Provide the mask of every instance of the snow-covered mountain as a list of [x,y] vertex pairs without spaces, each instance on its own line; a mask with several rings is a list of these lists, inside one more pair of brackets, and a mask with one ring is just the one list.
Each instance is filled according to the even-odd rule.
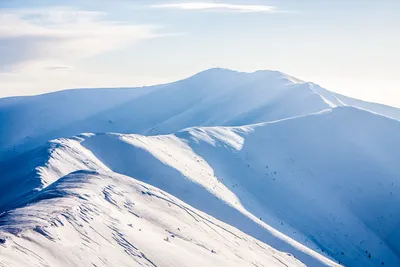
[[[1,132],[3,154],[0,163],[0,266],[23,266],[31,263],[40,266],[299,266],[333,266],[341,264],[348,266],[400,266],[400,212],[400,166],[400,110],[353,99],[330,92],[314,84],[304,82],[279,72],[265,71],[242,73],[214,68],[182,81],[160,86],[136,89],[118,89],[114,99],[112,89],[102,90],[67,91],[34,97],[0,99],[0,118],[12,126]],[[11,147],[16,147],[14,153],[6,153]],[[34,118],[24,122],[21,118]],[[34,127],[26,126],[31,121]]]
[[282,119],[290,117],[305,115],[338,106],[354,106],[400,120],[400,113],[399,109],[349,98],[328,91],[315,84],[302,81],[277,71],[258,71],[250,74],[223,69],[211,69],[184,80],[164,85],[151,87],[122,89],[71,90],[30,97],[21,97],[0,99],[0,120],[2,127],[0,134],[0,156],[19,153],[35,147],[51,139],[76,135],[83,132],[104,132],[135,133],[148,135],[173,133],[185,128],[195,126],[238,126]]

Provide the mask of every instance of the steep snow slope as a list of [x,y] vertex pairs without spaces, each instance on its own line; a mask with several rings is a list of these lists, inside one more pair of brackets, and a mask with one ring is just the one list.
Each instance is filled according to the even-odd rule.
[[63,177],[33,197],[27,200],[27,204],[0,217],[0,266],[8,267],[17,266],[173,266],[305,266],[292,256],[279,252],[230,226],[215,219],[193,208],[160,190],[131,178],[111,173],[99,173],[92,171],[78,171]]
[[343,105],[356,106],[398,119],[400,119],[400,110],[376,104],[371,104],[334,94],[311,83],[306,83],[277,71],[259,71],[252,73],[245,73],[222,69],[211,69],[184,80],[156,87],[135,89],[67,91],[32,97],[0,99],[0,122],[2,126],[0,134],[0,157],[4,158],[9,155],[22,152],[55,138],[70,136],[85,132],[111,132],[149,134],[172,133],[191,126],[237,126],[281,119],[308,114]]

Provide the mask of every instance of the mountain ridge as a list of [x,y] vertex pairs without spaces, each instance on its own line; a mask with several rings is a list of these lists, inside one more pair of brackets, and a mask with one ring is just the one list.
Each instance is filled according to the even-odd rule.
[[289,76],[277,71],[258,71],[251,73],[246,73],[222,69],[210,69],[183,80],[158,86],[132,89],[109,89],[71,90],[13,100],[11,105],[7,99],[0,99],[0,122],[8,126],[0,135],[0,156],[4,158],[6,154],[13,155],[24,152],[51,139],[76,135],[82,132],[114,132],[146,134],[150,135],[172,133],[191,126],[237,126],[309,114],[340,105],[356,106],[400,120],[400,110],[344,97],[338,94],[332,93],[312,83],[295,81]]

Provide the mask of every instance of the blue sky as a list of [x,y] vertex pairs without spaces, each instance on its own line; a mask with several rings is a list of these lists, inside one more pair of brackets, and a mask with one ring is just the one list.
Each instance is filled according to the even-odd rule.
[[183,78],[205,69],[217,66],[244,71],[267,69],[279,70],[304,80],[315,82],[328,89],[354,97],[400,107],[400,25],[400,1],[351,0],[301,1],[282,0],[270,1],[233,0],[219,1],[134,1],[126,0],[40,1],[0,0],[0,96],[25,95],[41,93],[68,88],[137,86],[167,82]]

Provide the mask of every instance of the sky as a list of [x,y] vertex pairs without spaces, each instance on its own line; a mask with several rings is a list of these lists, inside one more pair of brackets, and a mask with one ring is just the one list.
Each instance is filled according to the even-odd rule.
[[400,1],[392,0],[323,0],[289,0],[158,1],[122,0],[0,0],[0,97],[38,94],[70,88],[129,87],[163,83],[182,79],[209,68],[220,67],[249,72],[259,70],[278,70],[306,81],[314,82],[329,90],[365,100],[400,107]]

